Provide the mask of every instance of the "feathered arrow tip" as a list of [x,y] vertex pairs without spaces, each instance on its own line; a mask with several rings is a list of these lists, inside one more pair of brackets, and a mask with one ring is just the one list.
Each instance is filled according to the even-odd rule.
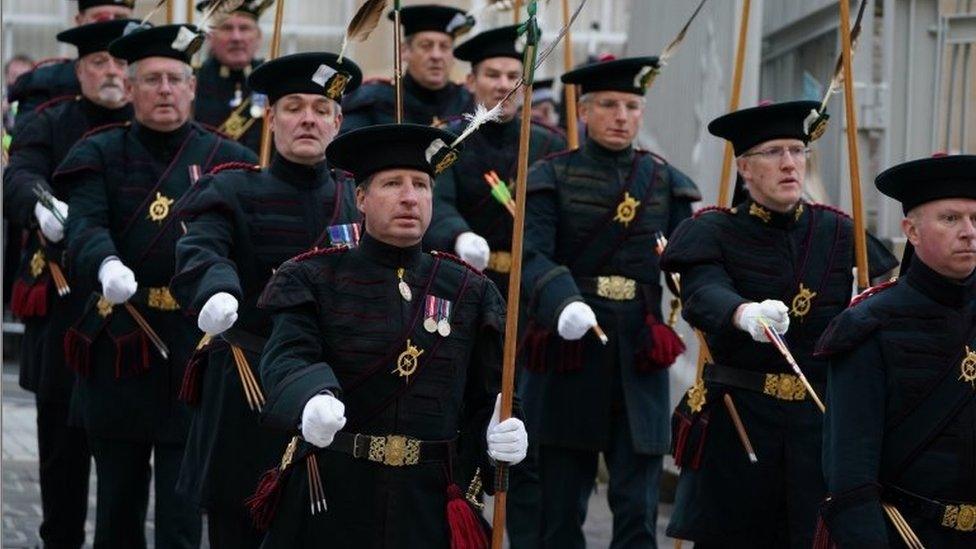
[[[819,109],[812,110],[804,122],[804,127],[812,142],[819,139],[826,130],[829,115],[825,112],[830,99],[839,89],[843,81],[843,52],[837,58],[831,81],[823,97]],[[852,55],[856,49],[862,29],[862,24],[868,0],[862,0],[859,7],[855,22],[851,30]]]
[[338,59],[338,63],[342,63],[347,46],[351,42],[362,42],[366,41],[371,33],[377,27],[386,8],[387,0],[366,0],[360,7],[355,14],[347,27],[342,43]]
[[502,106],[503,102],[500,102],[489,110],[484,105],[478,104],[474,114],[465,114],[464,117],[468,124],[463,131],[451,145],[452,148],[456,147],[461,142],[486,123],[500,121]]

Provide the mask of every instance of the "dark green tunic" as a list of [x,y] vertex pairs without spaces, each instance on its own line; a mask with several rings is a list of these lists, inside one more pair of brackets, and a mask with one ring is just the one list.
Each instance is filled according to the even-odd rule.
[[[827,207],[804,203],[788,213],[774,213],[748,200],[733,209],[707,209],[679,226],[662,257],[662,269],[680,274],[684,318],[704,333],[716,366],[705,366],[707,401],[701,413],[692,413],[684,399],[675,412],[674,453],[682,468],[674,510],[668,529],[669,536],[703,543],[754,546],[811,547],[817,508],[825,492],[820,466],[821,412],[808,397],[801,400],[782,400],[762,392],[763,387],[751,390],[709,379],[722,367],[742,377],[788,374],[793,372],[772,344],[755,342],[749,334],[733,326],[733,315],[738,305],[775,298],[790,307],[801,283],[816,295],[805,317],[792,313],[785,339],[800,367],[821,395],[826,372],[826,362],[812,356],[814,344],[831,319],[842,311],[850,300],[854,259],[853,223],[846,215]],[[756,451],[758,463],[750,463],[721,400],[726,393],[730,394]],[[878,241],[869,237],[869,261],[872,275],[878,276],[892,269],[898,262]]]
[[[473,110],[472,97],[464,86],[449,81],[443,89],[435,91],[424,88],[407,73],[402,79],[404,116],[402,122],[429,125],[445,121],[450,118]],[[395,123],[395,89],[391,81],[379,79],[365,83],[352,93],[344,97],[342,104],[344,117],[341,131],[345,132],[353,129],[380,124]]]
[[[274,326],[261,363],[262,378],[269,396],[264,419],[275,427],[296,435],[304,406],[311,397],[328,389],[344,402],[347,423],[341,432],[377,435],[398,434],[426,441],[452,441],[466,425],[478,425],[485,470],[487,466],[484,435],[499,386],[505,306],[493,282],[446,256],[422,254],[419,246],[398,249],[364,235],[360,247],[347,251],[321,252],[292,260],[280,267],[262,296],[261,306],[272,311]],[[311,447],[301,444],[264,547],[309,547],[319,544],[353,548],[448,548],[449,538],[446,511],[450,464],[438,461],[395,467],[355,458],[326,448],[315,452],[329,511],[311,515],[305,462]],[[421,325],[426,294],[453,301],[450,337],[428,333]],[[416,372],[405,378],[392,373],[408,341],[422,351]],[[412,290],[412,301],[405,302],[397,288],[397,269],[405,269],[404,279]]]
[[4,171],[4,218],[19,226],[27,227],[24,236],[25,246],[13,290],[12,311],[26,323],[20,365],[20,385],[46,399],[68,401],[74,378],[64,364],[63,341],[65,330],[78,318],[92,288],[82,280],[69,280],[73,292],[63,297],[58,297],[48,266],[35,277],[31,271],[31,261],[38,252],[46,259],[55,261],[67,277],[68,273],[63,259],[65,239],[58,243],[41,242],[34,210],[37,199],[33,187],[38,183],[64,202],[68,201],[66,189],[51,189],[50,182],[55,170],[75,143],[88,131],[106,124],[127,121],[133,112],[129,106],[114,110],[105,109],[80,96],[66,97],[46,103],[23,125],[12,143],[10,163]]
[[[508,210],[491,195],[491,189],[483,176],[493,170],[507,183],[514,185],[516,175],[520,121],[516,118],[507,123],[487,123],[465,141],[465,154],[453,165],[438,177],[434,190],[434,207],[431,225],[424,238],[425,248],[454,253],[456,237],[462,233],[471,231],[486,239],[492,252],[509,252],[512,240],[512,217]],[[530,135],[529,156],[530,165],[539,159],[566,148],[565,138],[555,129],[533,122]],[[509,274],[507,269],[499,271],[488,268],[485,272],[498,286],[503,295],[507,295]],[[445,129],[459,135],[468,124],[464,119],[458,119],[450,123]]]
[[[268,170],[238,169],[223,171],[200,181],[198,190],[179,212],[189,229],[176,245],[177,273],[170,286],[185,312],[195,318],[208,299],[218,292],[227,292],[239,300],[238,319],[227,337],[236,343],[235,333],[258,343],[258,347],[240,345],[257,377],[261,346],[271,331],[270,315],[256,307],[257,299],[274,270],[286,260],[312,248],[329,246],[328,226],[357,222],[360,217],[355,205],[354,181],[330,172],[324,161],[313,168],[296,164],[276,155]],[[249,409],[235,364],[225,340],[218,339],[208,358],[198,364],[199,403],[192,420],[179,487],[205,508],[223,507],[243,511],[242,502],[252,492],[261,473],[276,463],[287,440],[287,435],[258,426],[259,412]]]
[[[106,318],[100,314],[95,294],[90,298],[85,313],[66,336],[66,361],[81,373],[74,395],[81,421],[91,435],[147,442],[184,442],[189,415],[184,405],[176,401],[185,363],[201,335],[192,321],[176,310],[151,306],[150,288],[166,288],[175,269],[175,243],[182,230],[173,212],[179,206],[178,201],[191,186],[191,166],[198,166],[203,173],[218,164],[231,161],[254,161],[253,153],[190,122],[173,132],[159,133],[135,122],[94,134],[74,147],[55,175],[55,183],[70,190],[70,211],[67,230],[69,263],[74,276],[100,291],[97,274],[104,260],[114,255],[133,271],[140,290],[130,301],[169,347],[169,361],[163,360],[125,308],[117,305]],[[163,213],[162,201],[173,200],[163,218],[154,221],[150,215]]]
[[[961,282],[949,280],[933,271],[916,257],[905,275],[893,285],[861,301],[834,319],[818,345],[818,353],[831,361],[829,365],[823,453],[824,470],[831,498],[823,513],[831,540],[841,547],[873,548],[904,546],[882,509],[881,502],[894,504],[927,548],[976,548],[976,393],[961,371],[963,356],[976,348],[976,274]],[[930,396],[944,375],[955,390],[953,398],[937,399],[933,416],[922,411],[921,429],[899,428]],[[891,446],[906,443],[915,450],[907,462],[898,465]],[[947,504],[958,507],[954,519],[946,509]]]
[[[666,369],[638,369],[637,362],[649,315],[661,320],[660,273],[654,240],[655,230],[667,234],[691,213],[691,203],[701,197],[691,179],[654,154],[630,148],[615,153],[587,139],[578,150],[560,153],[535,164],[529,174],[527,191],[523,288],[530,318],[528,356],[520,390],[531,428],[541,445],[597,451],[607,448],[612,414],[627,409],[635,453],[660,456],[668,450],[668,377]],[[568,303],[583,300],[592,307],[610,342],[605,347],[590,333],[580,341],[564,342],[556,332],[558,317]],[[580,287],[579,281],[599,276],[620,276],[636,281],[635,298],[617,302],[597,296],[594,287]],[[628,224],[615,220],[617,210],[627,195],[640,203]]]
[[[255,98],[247,84],[247,76],[263,62],[255,59],[246,70],[233,70],[223,66],[216,58],[211,57],[204,62],[197,73],[197,89],[194,107],[194,119],[201,123],[223,130],[222,126],[235,110],[247,119],[251,119],[250,110]],[[260,145],[263,123],[263,118],[254,118],[250,126],[237,141],[256,153],[260,152]],[[231,102],[238,98],[241,102],[237,107]],[[258,98],[258,104],[262,104],[263,98]]]

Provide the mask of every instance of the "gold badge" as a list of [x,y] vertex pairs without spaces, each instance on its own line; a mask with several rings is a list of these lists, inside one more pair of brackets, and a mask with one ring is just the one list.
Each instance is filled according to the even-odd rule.
[[687,403],[690,409],[694,412],[701,412],[706,402],[707,389],[702,380],[697,380],[693,386],[687,391]]
[[46,264],[45,256],[42,250],[37,249],[31,258],[29,268],[31,277],[36,278],[42,273]]
[[402,377],[408,377],[415,372],[419,364],[418,359],[421,354],[425,351],[411,344],[411,339],[407,339],[406,348],[397,358],[397,365],[393,372]]
[[755,203],[750,204],[749,214],[758,217],[766,223],[770,222],[772,217],[770,212],[761,206]]
[[153,221],[159,222],[166,218],[169,214],[170,206],[176,201],[163,195],[159,192],[156,193],[156,199],[149,205],[149,219]]
[[794,221],[799,221],[799,220],[802,216],[804,209],[803,205],[802,203],[797,206],[797,207],[794,214]]
[[326,96],[336,101],[340,101],[345,88],[351,78],[348,74],[341,72],[337,72],[332,78],[326,91]]
[[252,104],[250,98],[235,108],[224,122],[217,129],[237,142],[246,133],[255,122],[255,118],[251,117],[245,116],[245,112],[249,113]]
[[816,292],[812,292],[801,283],[798,292],[794,297],[792,301],[790,314],[795,318],[801,318],[806,316],[809,312],[811,308],[812,299],[818,295]]
[[99,298],[99,299],[96,305],[97,311],[100,316],[104,318],[108,316],[112,313],[113,305],[103,296]]
[[457,151],[452,149],[439,160],[436,165],[434,171],[436,176],[438,175],[447,169],[457,161],[459,156]]
[[628,226],[631,221],[636,217],[637,209],[641,202],[634,199],[627,191],[625,194],[624,199],[618,204],[614,221],[620,221],[624,226]]
[[961,364],[961,375],[959,379],[972,385],[976,389],[976,351],[971,350],[967,345],[966,350],[967,354]]

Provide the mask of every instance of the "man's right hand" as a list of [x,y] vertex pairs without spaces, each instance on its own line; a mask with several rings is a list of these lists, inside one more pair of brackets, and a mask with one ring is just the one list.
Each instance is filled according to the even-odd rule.
[[215,336],[229,329],[236,321],[238,317],[238,300],[230,294],[225,292],[218,292],[209,298],[200,311],[198,318],[198,327],[207,334]]
[[488,264],[490,253],[490,248],[488,242],[482,237],[472,232],[463,232],[457,238],[455,244],[455,249],[457,256],[472,266],[480,271],[484,271]]
[[106,300],[113,305],[117,305],[125,302],[135,294],[138,288],[133,271],[127,267],[118,259],[113,258],[105,261],[100,268],[98,274],[98,278],[102,286],[102,293]]
[[[34,214],[38,221],[41,230],[45,238],[52,243],[60,242],[64,237],[64,228],[61,223],[55,215],[39,201],[35,203]],[[67,219],[68,213],[68,205],[65,203],[55,198],[54,200],[54,208],[60,213],[62,218]]]
[[306,404],[302,412],[301,432],[304,439],[315,446],[321,448],[329,446],[333,441],[335,434],[345,426],[346,420],[344,413],[344,404],[333,396],[328,394],[321,394],[312,397]]
[[764,320],[772,330],[779,334],[785,334],[789,327],[789,310],[783,302],[776,300],[766,300],[760,303],[750,303],[741,305],[734,315],[734,323],[736,327],[750,334],[755,341],[765,343],[769,342],[760,319]]
[[597,325],[597,320],[594,311],[585,303],[581,301],[576,301],[568,304],[560,314],[557,323],[557,331],[560,337],[566,340],[580,340],[592,327]]

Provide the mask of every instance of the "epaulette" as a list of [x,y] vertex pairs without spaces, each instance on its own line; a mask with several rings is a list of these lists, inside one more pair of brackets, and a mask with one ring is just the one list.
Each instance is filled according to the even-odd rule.
[[32,67],[32,71],[46,66],[75,61],[73,59],[65,57],[52,57],[50,58],[46,58],[36,62]]
[[107,124],[93,128],[89,130],[83,135],[81,139],[84,139],[96,134],[101,133],[108,130],[121,127],[128,127],[131,125],[131,121],[125,121],[123,122],[118,122]]
[[261,171],[261,165],[245,162],[228,162],[217,165],[207,172],[208,175],[213,175],[224,171],[235,170],[244,170],[253,172],[257,172]]
[[847,219],[851,219],[851,216],[847,213],[840,209],[829,205],[818,203],[807,203],[811,208],[829,211],[837,214]]
[[62,103],[72,100],[80,100],[81,96],[79,95],[67,94],[69,95],[64,95],[53,98],[35,107],[33,112],[36,114]]
[[204,129],[218,136],[230,140],[234,139],[216,127],[199,121],[196,121],[197,124]]
[[731,215],[735,213],[732,208],[725,207],[719,206],[710,206],[700,209],[693,213],[692,218],[696,219],[701,216],[707,213],[714,212],[719,212]]
[[551,153],[543,157],[542,160],[549,160],[564,156],[570,155],[576,153],[580,149],[566,149],[568,150],[559,151]]
[[483,273],[459,257],[449,253],[435,250],[430,252],[432,256],[448,260],[458,264],[479,275],[484,277]]
[[854,307],[867,299],[893,286],[897,283],[897,279],[893,279],[867,289],[856,296],[850,301],[849,307]]
[[352,249],[346,245],[339,245],[337,246],[332,246],[324,248],[317,248],[303,253],[294,257],[289,261],[300,262],[315,257],[327,255],[344,252]]

